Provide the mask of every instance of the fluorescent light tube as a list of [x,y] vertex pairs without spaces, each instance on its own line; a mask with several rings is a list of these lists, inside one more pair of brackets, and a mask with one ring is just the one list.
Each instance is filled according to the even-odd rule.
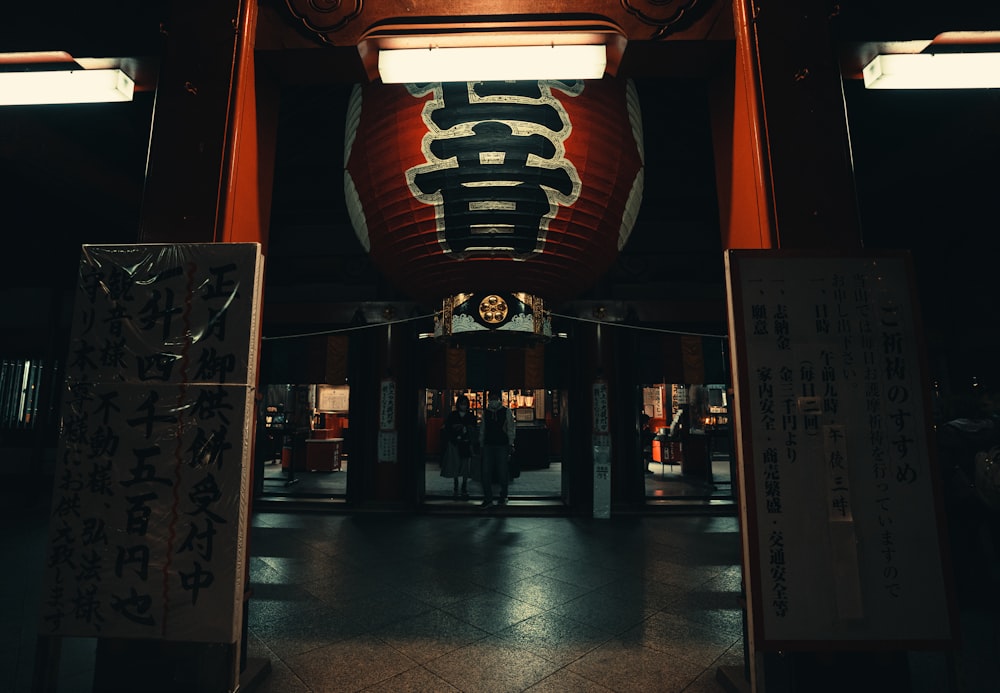
[[133,101],[134,83],[125,73],[118,69],[68,70],[0,72],[0,105],[28,105],[115,102]]
[[885,54],[876,56],[862,71],[866,89],[973,89],[1000,88],[1000,53],[918,53],[914,54]]
[[533,46],[450,47],[442,48],[384,49],[379,51],[378,63],[380,76],[384,83],[458,82],[561,79],[598,79],[603,77],[606,67],[606,50],[604,45],[546,45]]

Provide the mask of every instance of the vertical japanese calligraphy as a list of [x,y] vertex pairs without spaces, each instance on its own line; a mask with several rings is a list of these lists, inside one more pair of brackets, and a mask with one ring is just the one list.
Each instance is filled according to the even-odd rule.
[[600,380],[593,383],[593,394],[592,398],[593,406],[593,430],[595,435],[605,435],[609,433],[610,425],[608,403],[608,391],[607,382]]
[[594,463],[594,486],[593,517],[598,518],[609,518],[611,505],[611,444],[608,393],[608,386],[606,380],[596,380],[592,386],[593,430],[592,436]]
[[398,434],[396,430],[396,384],[394,380],[389,378],[381,380],[379,403],[379,430],[377,442],[378,462],[394,463],[398,461]]
[[379,428],[383,430],[391,430],[396,428],[396,388],[395,381],[391,379],[385,379],[381,381],[380,394],[380,411]]
[[150,638],[211,642],[235,642],[240,626],[249,477],[249,424],[251,420],[260,266],[259,246],[255,244],[84,246],[62,406],[62,429],[55,478],[40,632],[47,635]]
[[951,624],[943,572],[925,408],[923,364],[916,317],[911,301],[912,272],[905,254],[829,256],[778,251],[728,251],[727,256],[731,342],[736,359],[741,494],[749,500],[742,508],[753,626],[758,642],[866,640],[949,640]]

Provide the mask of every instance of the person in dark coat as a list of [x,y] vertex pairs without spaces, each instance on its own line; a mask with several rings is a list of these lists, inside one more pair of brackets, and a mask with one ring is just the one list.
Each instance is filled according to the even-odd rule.
[[461,498],[468,499],[468,479],[470,475],[470,461],[474,447],[478,447],[478,418],[469,410],[469,399],[464,395],[460,395],[456,401],[456,409],[450,412],[444,423],[444,451],[441,467],[441,477],[454,479],[453,494],[454,499],[459,499],[459,480],[461,477]]
[[487,399],[487,404],[479,430],[479,439],[482,449],[482,482],[484,498],[481,505],[486,508],[493,502],[493,486],[494,480],[500,484],[499,506],[507,504],[510,475],[509,461],[515,439],[516,425],[511,409],[502,405],[500,391],[489,391]]

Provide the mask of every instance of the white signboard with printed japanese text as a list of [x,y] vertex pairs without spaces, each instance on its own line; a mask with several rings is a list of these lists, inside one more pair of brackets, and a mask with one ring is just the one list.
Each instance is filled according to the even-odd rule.
[[379,431],[377,439],[377,458],[380,463],[398,463],[398,433],[396,429],[396,384],[394,379],[386,378],[381,381],[379,404]]
[[904,649],[910,644],[946,644],[953,638],[954,622],[944,557],[936,460],[930,452],[927,380],[910,258],[902,253],[833,254],[755,250],[726,252],[730,340],[734,361],[738,460],[748,621],[756,650],[856,648],[863,642],[887,642]]
[[384,378],[379,389],[378,420],[379,424],[378,439],[378,462],[384,462],[395,463],[399,461],[399,435],[396,429],[396,381],[391,378]]
[[258,243],[83,246],[62,404],[63,414],[40,614],[40,635],[156,639],[230,644],[239,640],[242,621],[250,465],[262,259]]
[[390,379],[383,379],[380,386],[379,413],[379,426],[380,430],[395,430],[396,426],[396,384],[394,380]]
[[646,415],[652,418],[663,418],[664,414],[663,407],[663,391],[660,385],[655,387],[644,387],[642,391],[643,393],[643,410]]
[[593,422],[593,457],[594,461],[593,510],[593,518],[608,519],[611,515],[611,442],[609,412],[608,386],[605,380],[598,380],[593,383],[592,390]]
[[318,385],[318,405],[317,409],[322,412],[345,412],[349,410],[349,398],[350,390],[348,385],[340,386]]

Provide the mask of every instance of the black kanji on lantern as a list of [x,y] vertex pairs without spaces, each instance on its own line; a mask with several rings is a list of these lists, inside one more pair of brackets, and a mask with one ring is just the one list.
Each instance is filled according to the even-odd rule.
[[575,167],[565,156],[564,141],[572,129],[565,109],[552,93],[553,86],[574,97],[583,90],[583,82],[480,82],[472,83],[439,83],[409,86],[410,93],[418,97],[433,92],[434,96],[422,113],[429,132],[421,144],[427,164],[409,169],[405,174],[413,196],[436,209],[438,239],[446,253],[506,252],[521,256],[542,251],[549,222],[556,215],[559,205],[573,205],[580,193],[580,180]]

